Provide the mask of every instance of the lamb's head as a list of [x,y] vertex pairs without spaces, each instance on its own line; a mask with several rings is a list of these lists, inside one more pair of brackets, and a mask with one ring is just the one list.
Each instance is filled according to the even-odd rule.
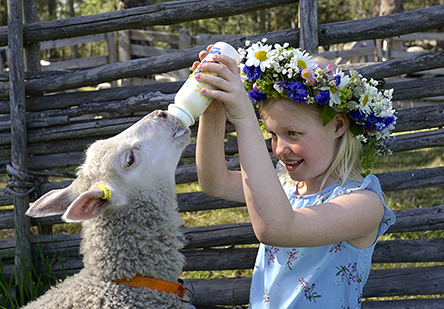
[[186,145],[190,142],[190,131],[182,125],[177,118],[163,111],[154,111],[123,132],[109,139],[97,141],[88,148],[85,161],[78,171],[78,177],[69,187],[49,192],[37,200],[28,210],[26,214],[33,217],[37,217],[64,214],[63,219],[68,222],[88,220],[97,217],[109,208],[125,205],[127,201],[144,192],[158,188],[174,187],[174,174],[181,154]]

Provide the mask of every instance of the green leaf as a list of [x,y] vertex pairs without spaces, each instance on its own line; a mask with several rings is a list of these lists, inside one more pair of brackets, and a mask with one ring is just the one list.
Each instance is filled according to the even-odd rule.
[[333,110],[330,106],[326,105],[322,105],[322,116],[323,126],[325,126],[336,116],[337,112]]
[[363,134],[364,130],[363,126],[355,123],[354,120],[350,120],[350,127],[349,125],[350,130],[353,134],[353,136],[357,136],[358,135]]

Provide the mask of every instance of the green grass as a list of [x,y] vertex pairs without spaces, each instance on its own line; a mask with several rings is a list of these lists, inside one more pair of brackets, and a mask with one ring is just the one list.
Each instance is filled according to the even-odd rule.
[[[45,256],[40,248],[34,253],[33,258],[28,266],[20,255],[0,255],[0,309],[13,309],[22,307],[29,301],[37,298],[44,293],[53,285],[67,277],[66,272],[62,269],[61,279],[58,279],[53,270],[53,266],[57,259],[56,257],[49,257]],[[23,266],[23,272],[19,273],[15,265],[12,271],[13,275],[9,277],[4,274],[4,266],[13,265],[17,256]],[[41,272],[42,269],[46,271]]]

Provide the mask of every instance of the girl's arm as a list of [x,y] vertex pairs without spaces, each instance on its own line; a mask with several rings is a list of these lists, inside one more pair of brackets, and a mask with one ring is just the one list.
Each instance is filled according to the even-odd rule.
[[229,171],[226,167],[224,145],[226,119],[222,103],[214,99],[203,115],[200,117],[197,137],[196,150],[196,165],[199,184],[203,192],[209,195],[220,198],[241,202],[245,202],[240,172],[236,171]]

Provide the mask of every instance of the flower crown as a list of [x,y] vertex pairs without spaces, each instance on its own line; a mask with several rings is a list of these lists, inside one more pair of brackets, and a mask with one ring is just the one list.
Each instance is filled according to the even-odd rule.
[[376,87],[379,83],[373,79],[369,81],[354,70],[350,70],[350,76],[346,75],[339,69],[334,69],[331,63],[324,69],[304,51],[290,47],[288,43],[281,45],[266,45],[266,38],[261,41],[256,43],[247,41],[244,49],[240,47],[239,52],[242,59],[241,64],[241,77],[249,97],[256,109],[258,103],[268,98],[287,98],[297,103],[317,104],[322,111],[323,126],[327,124],[335,117],[337,112],[347,115],[350,120],[350,130],[361,143],[363,152],[362,165],[367,170],[372,168],[376,155],[388,155],[393,153],[384,145],[394,127],[397,118],[394,114],[391,101],[393,89],[380,91]]

